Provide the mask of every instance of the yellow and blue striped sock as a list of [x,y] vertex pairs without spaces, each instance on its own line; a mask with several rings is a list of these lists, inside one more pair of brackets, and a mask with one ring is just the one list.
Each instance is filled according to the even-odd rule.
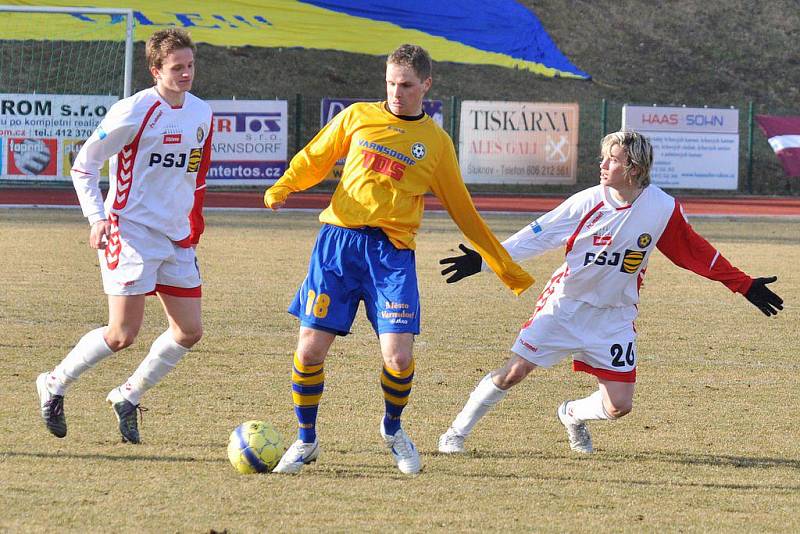
[[400,429],[401,423],[401,415],[408,402],[412,386],[415,366],[413,358],[407,370],[397,371],[389,368],[384,365],[381,376],[381,385],[385,401],[385,407],[386,411],[383,420],[384,431],[389,435],[393,435]]
[[296,416],[298,420],[298,439],[310,444],[316,440],[316,422],[318,409],[324,386],[324,375],[323,364],[313,365],[303,365],[295,352],[293,361],[292,378],[292,394]]

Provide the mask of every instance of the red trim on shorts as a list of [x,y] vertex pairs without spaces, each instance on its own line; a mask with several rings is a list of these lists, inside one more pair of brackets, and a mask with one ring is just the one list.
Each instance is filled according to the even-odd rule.
[[184,249],[192,247],[192,243],[190,239],[190,236],[187,236],[187,237],[181,240],[177,241],[173,241],[173,245],[174,244],[179,247]]
[[596,368],[590,366],[584,362],[577,360],[573,360],[573,371],[578,372],[578,371],[585,372],[606,380],[620,382],[636,383],[636,369],[626,372],[621,372]]
[[202,286],[198,286],[193,288],[186,288],[166,285],[160,284],[156,284],[156,289],[146,294],[149,295],[154,295],[157,293],[161,293],[177,297],[192,298],[200,298],[202,295]]

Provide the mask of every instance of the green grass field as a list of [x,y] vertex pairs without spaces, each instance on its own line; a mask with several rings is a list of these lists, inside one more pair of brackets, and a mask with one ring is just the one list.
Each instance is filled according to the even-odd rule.
[[[199,253],[204,279],[204,339],[163,382],[143,399],[142,446],[121,444],[113,414],[104,401],[107,392],[127,378],[166,323],[155,298],[148,305],[146,321],[136,344],[84,375],[65,397],[69,434],[63,441],[50,436],[40,419],[34,381],[38,373],[52,368],[85,332],[106,322],[106,307],[94,253],[87,246],[88,228],[77,210],[0,210],[0,532],[269,532],[444,531],[629,532],[683,531],[791,532],[800,530],[800,471],[797,303],[800,295],[796,266],[800,263],[800,222],[703,220],[693,224],[735,264],[754,276],[778,275],[776,288],[788,305],[778,318],[767,319],[739,295],[676,267],[658,253],[651,260],[641,304],[638,385],[634,411],[622,421],[591,426],[597,453],[589,458],[572,453],[554,411],[562,400],[589,394],[596,387],[591,376],[572,372],[568,362],[531,376],[478,425],[467,443],[471,453],[455,458],[436,453],[436,441],[485,372],[501,364],[543,283],[564,256],[559,250],[524,265],[538,279],[535,287],[518,299],[488,273],[449,286],[440,278],[438,261],[462,240],[459,232],[446,216],[427,214],[419,237],[418,264],[423,305],[423,332],[416,342],[417,374],[404,425],[422,453],[423,473],[415,478],[399,474],[382,444],[377,427],[384,408],[378,379],[381,363],[377,343],[363,314],[357,319],[353,334],[336,342],[328,359],[319,428],[323,451],[319,461],[295,477],[237,474],[228,463],[225,448],[230,430],[247,419],[269,419],[290,442],[296,429],[289,391],[290,358],[296,342],[297,322],[284,311],[304,275],[318,224],[310,213],[212,212]],[[491,216],[486,221],[503,238],[530,220],[525,217]]]

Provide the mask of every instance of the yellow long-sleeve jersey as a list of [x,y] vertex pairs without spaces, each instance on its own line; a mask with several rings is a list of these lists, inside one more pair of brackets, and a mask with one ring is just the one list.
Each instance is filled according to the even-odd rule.
[[390,113],[383,102],[353,104],[341,112],[318,133],[303,150],[295,155],[283,176],[265,192],[265,204],[270,207],[277,202],[283,202],[291,193],[307,189],[321,182],[339,159],[347,157],[342,176],[329,205],[320,215],[321,222],[348,228],[367,227],[380,227],[397,248],[415,249],[415,235],[420,225],[424,208],[424,195],[430,190],[439,199],[459,228],[500,279],[518,295],[533,283],[533,278],[514,262],[477,212],[462,179],[453,144],[449,136],[427,115],[418,120],[404,120]]

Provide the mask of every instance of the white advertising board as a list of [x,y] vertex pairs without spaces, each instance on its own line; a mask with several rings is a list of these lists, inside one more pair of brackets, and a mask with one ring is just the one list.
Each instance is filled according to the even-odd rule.
[[716,108],[652,107],[625,105],[622,111],[622,128],[639,131],[650,139],[654,150],[654,163],[651,172],[651,182],[663,188],[670,188],[735,190],[738,186],[739,154],[739,113],[737,109]]
[[208,186],[221,185],[265,185],[274,183],[283,173],[287,167],[288,109],[286,100],[209,100],[214,114],[214,127],[211,162],[207,177]]
[[464,182],[472,183],[575,184],[577,175],[577,163],[579,106],[575,103],[555,103],[463,101],[461,107],[459,141],[459,159]]
[[[71,181],[70,172],[74,159],[84,142],[89,137],[118,97],[101,95],[0,94],[0,180],[29,181],[33,182],[52,181]],[[103,174],[107,178],[107,167]]]

